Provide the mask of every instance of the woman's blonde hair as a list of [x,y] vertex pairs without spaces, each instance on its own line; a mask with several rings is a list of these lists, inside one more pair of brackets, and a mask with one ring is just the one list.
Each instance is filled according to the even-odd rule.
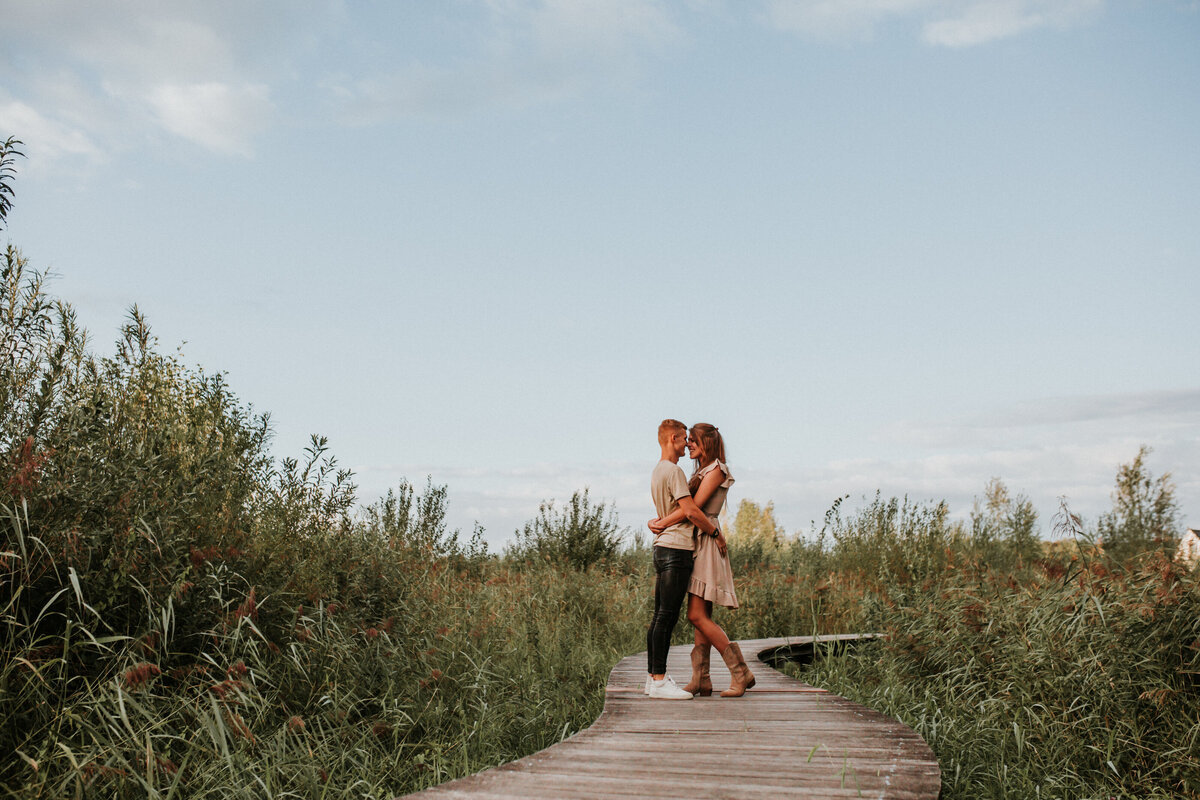
[[719,430],[716,426],[706,423],[696,423],[689,431],[691,438],[696,442],[700,452],[700,457],[694,460],[695,468],[689,483],[689,489],[694,495],[697,490],[701,481],[699,471],[715,459],[725,464],[726,460],[723,438]]

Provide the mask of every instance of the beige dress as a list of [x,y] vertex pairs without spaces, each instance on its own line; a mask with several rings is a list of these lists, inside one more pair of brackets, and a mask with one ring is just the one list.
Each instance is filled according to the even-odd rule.
[[[697,541],[694,553],[693,570],[688,589],[690,593],[717,604],[731,608],[738,607],[728,554],[722,556],[714,535],[706,535],[697,531]],[[720,469],[726,477],[701,509],[719,530],[718,516],[724,504],[728,491],[734,480],[727,465],[718,461],[714,461],[699,471],[701,479],[714,469]]]

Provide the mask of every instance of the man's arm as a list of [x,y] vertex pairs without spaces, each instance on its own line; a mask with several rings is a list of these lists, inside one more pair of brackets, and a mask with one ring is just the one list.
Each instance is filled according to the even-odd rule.
[[[697,506],[701,506],[709,500],[725,477],[721,470],[715,469],[705,476],[692,499]],[[681,506],[662,519],[651,520],[650,529],[656,534],[670,527],[683,521],[687,517]]]
[[677,498],[679,509],[682,510],[687,519],[705,534],[712,535],[717,529],[697,505],[694,499],[690,496]]

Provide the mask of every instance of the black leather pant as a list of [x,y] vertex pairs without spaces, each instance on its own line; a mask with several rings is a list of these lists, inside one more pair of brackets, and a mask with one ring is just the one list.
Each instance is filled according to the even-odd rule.
[[683,600],[686,595],[693,567],[693,551],[655,546],[653,550],[653,561],[656,573],[655,596],[655,609],[647,635],[648,673],[656,675],[665,673],[671,636],[678,619]]

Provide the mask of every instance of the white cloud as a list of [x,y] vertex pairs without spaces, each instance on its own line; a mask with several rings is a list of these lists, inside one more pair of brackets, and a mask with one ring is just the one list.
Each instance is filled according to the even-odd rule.
[[767,0],[766,13],[767,20],[776,28],[824,38],[870,38],[880,25],[894,21],[908,21],[919,24],[922,40],[929,44],[950,47],[964,47],[982,44],[1043,27],[1067,27],[1081,22],[1102,9],[1104,0]]
[[963,9],[939,19],[928,21],[923,27],[923,39],[930,44],[952,47],[967,47],[1005,38],[1036,28],[1047,27],[1067,27],[1080,21],[1101,8],[1103,0],[989,0],[968,4]]
[[[268,76],[277,66],[258,56],[286,24],[270,22],[267,3],[250,6],[226,2],[157,2],[126,0],[80,4],[63,0],[41,0],[37,4],[0,0],[0,49],[7,51],[8,89],[15,101],[34,110],[40,123],[24,128],[22,136],[32,139],[48,129],[59,134],[49,156],[70,153],[62,133],[74,132],[76,150],[86,141],[94,154],[101,155],[178,137],[220,154],[249,155],[254,136],[264,128],[272,112]],[[312,13],[294,14],[280,5],[283,21]]]
[[215,82],[184,85],[161,84],[147,91],[147,100],[156,118],[164,129],[214,152],[247,156],[251,154],[251,138],[264,127],[272,109],[266,86],[253,84],[237,86]]
[[23,151],[35,165],[47,161],[56,161],[68,158],[81,158],[88,161],[99,159],[101,155],[100,150],[85,132],[68,124],[47,118],[27,104],[12,100],[0,103],[0,118],[4,123],[3,135],[15,135],[24,142]]

